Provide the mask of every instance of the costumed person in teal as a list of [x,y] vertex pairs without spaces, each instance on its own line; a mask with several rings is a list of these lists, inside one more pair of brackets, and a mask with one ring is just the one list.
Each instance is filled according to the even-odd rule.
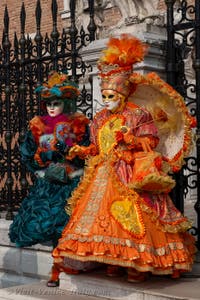
[[43,116],[36,116],[30,121],[29,126],[30,130],[26,134],[24,142],[20,145],[20,150],[22,161],[26,166],[28,170],[36,176],[34,183],[29,192],[28,196],[23,200],[19,210],[12,223],[9,230],[9,235],[11,242],[15,243],[17,247],[25,247],[40,243],[51,242],[54,248],[60,236],[63,228],[68,221],[69,217],[65,210],[66,202],[77,185],[83,172],[84,160],[80,159],[68,160],[67,155],[70,148],[74,145],[88,145],[89,140],[88,119],[82,114],[69,112],[69,102],[76,101],[79,91],[75,83],[71,82],[66,75],[54,71],[49,75],[48,82],[43,85],[36,88],[36,92],[41,94],[42,103],[47,113]]

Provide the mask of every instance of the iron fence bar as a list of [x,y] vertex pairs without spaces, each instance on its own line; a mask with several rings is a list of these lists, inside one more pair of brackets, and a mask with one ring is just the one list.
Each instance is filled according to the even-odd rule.
[[42,37],[40,28],[41,26],[41,16],[42,16],[40,0],[37,0],[36,11],[35,9],[36,23],[36,34],[34,39],[36,43],[36,49],[37,61],[36,76],[38,85],[40,85],[42,84],[42,80],[43,76],[42,75],[42,71],[43,71],[41,67],[42,51],[42,45],[43,37]]
[[194,67],[196,75],[196,115],[197,121],[196,138],[197,136],[196,143],[196,149],[197,155],[196,159],[197,163],[197,201],[195,204],[195,209],[197,213],[197,238],[198,236],[197,243],[199,250],[200,248],[200,2],[199,0],[195,0],[195,33],[196,45],[195,50],[195,54]]
[[194,29],[195,25],[195,22],[193,21],[189,21],[189,22],[174,24],[174,30],[177,31],[185,30],[189,29],[193,27]]
[[69,31],[70,35],[71,53],[71,60],[72,72],[71,79],[76,82],[78,81],[77,74],[76,66],[77,56],[76,41],[78,33],[78,30],[76,26],[75,19],[75,18],[76,0],[70,0],[70,13],[71,25]]
[[[175,88],[176,88],[177,84],[177,75],[176,54],[175,36],[174,21],[174,5],[176,1],[174,0],[165,0],[165,1],[167,8],[167,42],[166,49],[167,51],[166,64],[167,82]],[[174,179],[175,179],[177,184],[176,185],[174,189],[172,190],[171,194],[173,201],[178,209],[183,212],[184,207],[183,206],[183,198],[181,194],[180,189],[181,189],[182,193],[184,188],[183,185],[183,173],[182,175],[180,171],[178,174],[174,175]]]
[[[25,57],[24,62],[26,65],[31,64],[37,63],[48,62],[52,57],[52,56],[50,53],[49,55],[43,56],[41,56],[40,60],[39,57],[33,58],[26,58]],[[56,60],[63,58],[70,58],[71,56],[71,54],[70,53],[66,53],[62,54],[57,53],[56,58],[58,59]],[[19,62],[15,61],[17,62],[12,62],[12,66],[16,66],[15,67],[19,66],[20,62]],[[41,74],[43,74],[42,72]],[[43,70],[44,72],[44,69]]]
[[58,68],[58,62],[57,58],[58,44],[59,33],[57,29],[57,13],[58,9],[57,2],[56,0],[52,0],[51,11],[52,9],[52,11],[53,29],[51,33],[52,43],[51,42],[52,48],[52,56],[53,66],[53,70],[57,70]]
[[[41,32],[41,15],[42,17],[41,5],[40,0],[37,0],[36,8],[35,12],[36,22],[36,34],[34,39],[36,44],[36,56],[37,54],[36,63],[36,74],[37,84],[39,87],[42,83],[43,78],[42,53],[42,46],[43,38]],[[42,106],[38,105],[38,113],[40,116],[41,112],[41,107]],[[38,97],[40,101],[40,96],[38,96]]]
[[89,35],[90,41],[94,41],[95,39],[95,34],[97,27],[94,20],[94,0],[88,0],[89,12],[90,16],[90,20],[89,24],[87,28],[89,32]]
[[12,169],[11,148],[11,143],[12,137],[10,120],[11,118],[11,106],[10,97],[11,93],[10,78],[10,52],[11,44],[9,40],[9,17],[8,13],[7,6],[5,7],[4,18],[4,38],[3,42],[4,56],[4,60],[5,92],[5,98],[6,118],[7,122],[6,123],[6,131],[5,135],[6,149],[7,175],[6,186],[7,188],[8,206],[6,215],[6,219],[10,220],[11,218],[12,220],[12,188],[13,184],[12,173]]
[[20,134],[19,132],[20,141],[23,141],[25,133],[26,122],[25,124],[26,116],[25,96],[26,92],[25,77],[25,48],[26,44],[25,33],[25,25],[26,15],[25,10],[24,3],[22,3],[20,19],[21,27],[21,36],[19,40],[20,52],[20,76],[19,95],[19,108],[20,106],[19,115],[20,115],[19,122],[19,126]]
[[167,8],[167,46],[166,44],[167,56],[166,68],[167,76],[167,82],[173,86],[177,85],[176,84],[176,51],[174,43],[174,33],[175,31],[173,26],[174,24],[174,5],[176,1],[174,0],[165,0],[165,1]]
[[[200,0],[195,0],[195,4],[188,6],[187,1],[181,1],[179,10],[182,14],[182,19],[176,24],[174,24],[173,13],[174,15],[174,5],[176,1],[172,0],[165,0],[167,7],[167,69],[167,81],[187,99],[188,95],[187,90],[189,86],[186,79],[184,58],[187,58],[188,53],[191,53],[191,48],[195,45],[195,53],[196,55],[193,66],[196,74],[196,88],[193,84],[196,98],[196,106],[195,113],[191,109],[191,113],[196,114],[197,120],[197,129],[196,131],[197,135],[196,150],[197,152],[196,157],[191,157],[187,159],[184,168],[185,171],[191,171],[193,176],[196,176],[194,180],[194,187],[197,191],[197,201],[195,204],[195,209],[197,213],[197,227],[192,227],[191,233],[197,236],[197,245],[200,250],[200,218],[199,220],[200,212],[200,159],[200,106]],[[172,197],[177,207],[183,212],[184,210],[184,191],[189,185],[188,181],[189,176],[184,175],[182,170],[175,178],[177,182],[176,188],[173,190]],[[192,32],[195,32],[195,43],[194,42],[194,38],[192,38],[192,43],[188,44],[187,37],[188,39],[188,33],[192,34]],[[195,14],[195,18],[188,19],[187,16],[188,9],[190,9],[190,13]],[[182,38],[182,42],[177,42],[175,38],[176,33]],[[191,170],[189,163],[192,159],[192,164],[195,169]]]
[[[2,93],[2,89],[3,79],[1,75],[0,78],[0,114],[1,118],[0,125],[0,133],[3,132],[3,110]],[[4,171],[3,164],[4,151],[2,143],[0,143],[0,179],[3,178]],[[0,62],[2,62],[2,48],[0,45]],[[3,190],[1,187],[0,192],[0,199],[3,199]],[[3,71],[2,64],[0,64],[0,72],[2,75]],[[0,200],[0,210],[2,205],[1,201]]]
[[[20,73],[19,94],[19,143],[20,143],[24,140],[26,129],[26,87],[25,80],[26,76],[25,65],[25,51],[26,47],[25,28],[26,15],[24,3],[22,3],[21,10],[20,18],[21,30],[21,36],[19,40],[20,58]],[[24,164],[20,163],[20,172],[21,196],[24,198],[26,194],[26,188],[27,184],[26,177],[26,169]]]

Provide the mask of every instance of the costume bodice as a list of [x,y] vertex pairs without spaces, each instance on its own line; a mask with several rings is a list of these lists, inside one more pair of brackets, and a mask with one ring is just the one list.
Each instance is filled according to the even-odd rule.
[[124,123],[124,118],[121,116],[117,115],[113,115],[106,121],[99,131],[98,135],[98,139],[100,154],[106,154],[108,153],[115,147],[116,143],[116,138],[115,136],[117,131],[120,131]]
[[144,109],[137,106],[133,106],[128,103],[126,107],[121,113],[113,114],[106,110],[103,110],[96,115],[92,124],[90,128],[91,130],[91,139],[94,144],[96,144],[99,149],[100,154],[106,154],[110,152],[114,147],[118,147],[116,139],[116,132],[120,131],[124,132],[125,127],[126,128],[125,132],[129,131],[129,132],[135,136],[152,136],[157,137],[157,129],[154,124],[151,115]]

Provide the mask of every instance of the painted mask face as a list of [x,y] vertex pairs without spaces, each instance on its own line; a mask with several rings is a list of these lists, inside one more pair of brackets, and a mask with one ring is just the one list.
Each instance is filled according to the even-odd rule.
[[54,117],[55,117],[62,113],[64,108],[64,102],[60,100],[53,100],[46,103],[46,108],[49,115],[49,116]]
[[103,90],[102,93],[103,102],[106,107],[106,109],[112,111],[112,112],[116,112],[121,106],[124,101],[121,99],[124,99],[124,96],[123,96],[117,92],[112,90]]

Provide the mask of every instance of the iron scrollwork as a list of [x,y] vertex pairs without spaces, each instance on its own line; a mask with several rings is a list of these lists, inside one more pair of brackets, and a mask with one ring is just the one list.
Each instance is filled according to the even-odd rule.
[[180,175],[178,173],[178,183],[174,195],[178,205],[184,212],[184,201],[186,201],[189,194],[194,190],[196,194],[196,201],[194,207],[197,214],[197,218],[196,225],[191,229],[191,233],[197,237],[197,245],[200,249],[200,165],[200,2],[195,0],[193,6],[184,0],[184,1],[165,0],[167,8],[167,34],[168,36],[166,48],[167,52],[167,81],[176,89],[181,93],[192,116],[195,116],[197,120],[196,134],[196,138],[194,142],[195,147],[192,156],[186,159],[186,163]]

